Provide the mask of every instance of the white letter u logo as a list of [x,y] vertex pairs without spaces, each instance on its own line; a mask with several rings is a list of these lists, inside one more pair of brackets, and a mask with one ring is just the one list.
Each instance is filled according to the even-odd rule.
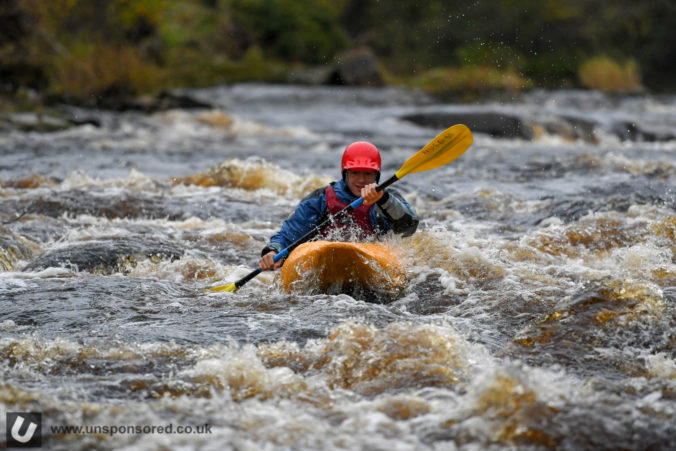
[[25,433],[22,436],[19,431],[24,422],[24,418],[19,415],[16,419],[11,431],[12,438],[21,443],[26,443],[30,441],[37,427],[37,424],[31,422],[28,427]]

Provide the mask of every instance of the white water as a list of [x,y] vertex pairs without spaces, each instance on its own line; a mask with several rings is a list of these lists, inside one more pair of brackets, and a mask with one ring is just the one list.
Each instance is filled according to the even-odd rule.
[[[676,125],[676,101],[646,97],[618,100],[591,93],[537,93],[514,105],[436,105],[418,95],[399,90],[237,86],[191,93],[215,102],[211,111],[174,111],[148,116],[99,112],[103,127],[84,126],[49,134],[13,132],[0,137],[0,220],[10,221],[25,210],[23,218],[0,227],[0,369],[0,401],[5,412],[43,412],[43,444],[50,449],[503,449],[507,448],[614,449],[670,449],[676,445],[675,265],[674,139],[658,142],[622,141],[602,125],[621,117],[646,128]],[[531,141],[475,133],[475,145],[447,167],[408,176],[396,185],[423,218],[420,229],[412,238],[387,238],[402,249],[408,273],[408,288],[390,305],[378,305],[348,296],[285,294],[273,273],[262,274],[236,293],[204,293],[204,288],[231,282],[249,273],[266,241],[306,193],[336,177],[342,148],[354,139],[369,139],[382,148],[386,177],[441,130],[414,125],[401,117],[417,112],[494,108],[528,117],[573,113],[598,119],[597,142],[569,141],[547,133]],[[56,434],[51,426],[160,426],[209,426],[198,433]]]

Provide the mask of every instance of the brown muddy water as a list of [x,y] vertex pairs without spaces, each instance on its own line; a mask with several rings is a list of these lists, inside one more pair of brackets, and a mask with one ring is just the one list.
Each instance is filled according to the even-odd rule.
[[[240,85],[185,92],[212,106],[149,115],[66,109],[71,116],[95,118],[100,126],[84,125],[53,133],[11,131],[0,134],[0,405],[0,443],[11,441],[16,411],[40,413],[39,435],[44,449],[73,450],[96,449],[278,449],[461,450],[506,449],[675,449],[676,434],[676,98],[643,96],[619,98],[588,92],[534,92],[511,104],[447,105],[404,90]],[[476,134],[473,148],[446,167],[406,177],[395,186],[418,211],[422,225],[412,238],[385,237],[402,252],[408,283],[393,303],[381,305],[353,296],[281,292],[277,275],[266,272],[235,293],[205,293],[207,287],[233,282],[253,269],[263,245],[306,193],[336,178],[342,149],[356,139],[370,140],[382,149],[385,178],[448,125],[464,121]],[[31,418],[16,433],[26,439]]]

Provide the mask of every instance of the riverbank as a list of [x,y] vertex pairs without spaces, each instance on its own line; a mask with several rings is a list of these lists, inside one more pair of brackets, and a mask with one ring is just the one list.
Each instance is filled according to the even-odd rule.
[[612,4],[575,0],[562,6],[554,2],[529,2],[517,8],[509,2],[482,2],[463,5],[431,0],[423,5],[411,0],[388,4],[347,0],[338,2],[297,0],[214,0],[198,1],[153,0],[143,3],[111,0],[104,9],[83,1],[60,3],[10,0],[0,5],[0,77],[0,91],[20,101],[2,100],[2,110],[31,111],[58,103],[117,110],[136,99],[176,89],[247,83],[362,86],[401,86],[418,89],[447,101],[469,102],[497,96],[511,100],[530,89],[588,89],[619,93],[660,93],[676,91],[673,35],[676,6],[662,2],[638,5],[628,0],[620,0]]

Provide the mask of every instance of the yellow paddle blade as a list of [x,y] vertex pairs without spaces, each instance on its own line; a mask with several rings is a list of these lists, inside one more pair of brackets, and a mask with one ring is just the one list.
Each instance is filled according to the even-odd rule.
[[218,292],[224,291],[231,292],[236,292],[238,289],[234,282],[232,284],[221,286],[210,287],[207,291]]
[[414,155],[407,160],[395,175],[399,179],[410,173],[414,173],[434,169],[447,164],[459,157],[470,147],[473,142],[473,137],[471,131],[464,124],[458,124],[447,129],[430,142]]

